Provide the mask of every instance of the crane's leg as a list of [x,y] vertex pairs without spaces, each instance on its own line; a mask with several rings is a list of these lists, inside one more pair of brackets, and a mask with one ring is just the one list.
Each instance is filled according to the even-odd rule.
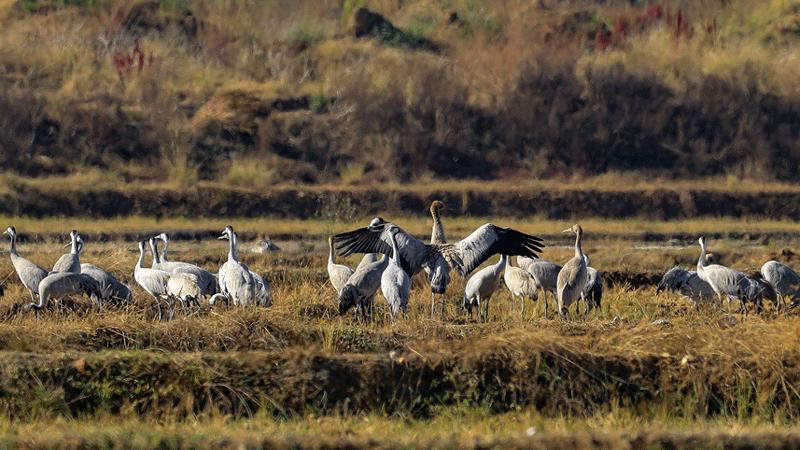
[[435,302],[436,304],[435,297],[435,293],[432,292],[432,296],[431,313],[431,318],[434,318],[435,314]]

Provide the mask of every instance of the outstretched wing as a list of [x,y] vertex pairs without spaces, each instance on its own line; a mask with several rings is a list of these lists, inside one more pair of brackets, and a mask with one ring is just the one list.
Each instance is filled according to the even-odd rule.
[[499,227],[490,223],[481,226],[468,236],[454,244],[455,255],[445,255],[451,264],[458,268],[460,274],[463,278],[471,272],[490,257],[496,254],[518,255],[535,258],[544,246],[541,238],[510,228]]
[[399,261],[401,266],[408,274],[413,276],[421,271],[429,252],[428,245],[411,236],[395,224],[376,218],[366,227],[335,235],[333,240],[340,255],[345,256],[355,253],[381,253],[391,257],[393,252],[388,230],[393,227],[399,230],[395,237],[399,252]]

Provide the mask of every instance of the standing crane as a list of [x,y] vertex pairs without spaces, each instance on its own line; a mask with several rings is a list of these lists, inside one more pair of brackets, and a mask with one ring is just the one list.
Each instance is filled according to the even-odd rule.
[[575,253],[574,257],[565,263],[558,275],[557,280],[558,307],[559,313],[564,317],[568,317],[568,310],[570,305],[580,297],[586,284],[587,275],[586,262],[581,249],[582,229],[578,223],[562,232],[572,232],[576,233]]
[[738,299],[741,303],[740,308],[743,318],[746,318],[747,312],[740,289],[742,288],[741,284],[747,275],[743,273],[719,264],[708,264],[706,257],[707,247],[706,237],[702,236],[698,240],[701,248],[701,254],[697,264],[697,272],[700,278],[709,283],[722,304],[722,296],[725,295],[727,299],[728,311],[730,315],[730,302],[731,298]]
[[[167,282],[171,273],[159,269],[147,268],[143,265],[147,242],[143,240],[139,242],[140,255],[134,270],[134,280],[156,300],[158,319],[160,320],[163,316],[161,305],[162,300],[167,294]],[[170,318],[172,318],[173,312],[170,306]]]
[[223,297],[236,306],[248,307],[253,305],[257,300],[257,284],[251,272],[246,265],[238,260],[238,254],[237,250],[238,242],[238,236],[231,225],[225,228],[222,235],[217,239],[229,239],[229,244],[228,259],[220,268],[218,274],[219,279],[220,293],[213,295],[209,302],[213,305],[218,298]]
[[502,274],[506,267],[508,257],[503,253],[497,263],[483,268],[472,275],[467,281],[463,301],[463,306],[471,317],[473,307],[477,305],[478,311],[478,315],[484,322],[488,322],[488,309],[490,299],[499,287]]
[[[447,287],[451,280],[450,274],[451,266],[444,261],[440,261],[433,265],[433,267],[427,266],[424,269],[428,277],[430,283],[432,299],[432,316],[434,312],[437,294],[441,296],[443,310],[445,305],[445,296]],[[447,243],[439,211],[447,208],[440,200],[434,200],[430,206],[430,211],[433,221],[430,244],[435,245],[442,245]]]
[[22,283],[30,293],[32,302],[37,303],[36,298],[39,292],[38,288],[39,284],[47,275],[48,271],[27,259],[23,257],[19,256],[16,245],[17,241],[17,232],[13,226],[9,226],[4,233],[9,235],[11,244],[10,249],[11,261]]
[[62,255],[54,265],[51,273],[58,272],[63,272],[80,273],[80,260],[79,256],[81,248],[79,248],[79,236],[77,230],[72,230],[70,234],[71,240],[71,250],[69,253]]
[[335,261],[335,252],[333,242],[334,235],[328,236],[329,254],[327,268],[330,281],[339,296],[342,289],[351,275],[354,273],[354,270],[347,266],[342,264],[337,264]]
[[[492,255],[497,254],[536,256],[543,246],[541,238],[509,228],[504,228],[488,223],[481,226],[467,237],[455,243],[437,244],[425,244],[401,229],[396,233],[400,265],[410,276],[417,274],[425,267],[431,268],[430,282],[433,290],[434,284],[449,277],[444,277],[451,267],[457,269],[461,276],[465,277]],[[367,227],[335,235],[334,240],[343,257],[353,253],[380,253],[391,255],[392,250],[387,230],[393,225],[381,218],[374,218]],[[432,311],[435,310],[435,300],[432,304]]]
[[409,275],[400,267],[399,260],[399,253],[396,241],[396,236],[399,231],[398,227],[389,228],[389,236],[392,247],[392,255],[388,259],[388,263],[381,276],[381,290],[389,305],[391,312],[392,321],[401,310],[406,315],[408,301],[410,296],[411,286],[411,280]]
[[340,315],[344,315],[351,308],[356,307],[356,313],[363,319],[367,319],[371,317],[374,303],[374,297],[378,289],[381,285],[382,275],[388,265],[390,258],[386,256],[380,260],[369,263],[357,269],[351,276],[346,283],[338,297],[338,307]]

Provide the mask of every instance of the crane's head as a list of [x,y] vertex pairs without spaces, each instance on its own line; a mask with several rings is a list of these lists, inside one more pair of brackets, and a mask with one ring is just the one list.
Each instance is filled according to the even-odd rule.
[[225,229],[222,234],[218,239],[223,240],[221,239],[225,239],[232,240],[234,233],[233,227],[229,225]]
[[705,249],[706,247],[706,240],[705,236],[700,236],[698,240],[699,244],[702,249]]
[[430,208],[431,212],[439,211],[440,210],[447,209],[447,208],[444,204],[444,203],[438,200],[434,200],[431,205]]
[[10,225],[4,233],[5,234],[7,234],[13,237],[14,236],[16,236],[16,232],[14,227]]

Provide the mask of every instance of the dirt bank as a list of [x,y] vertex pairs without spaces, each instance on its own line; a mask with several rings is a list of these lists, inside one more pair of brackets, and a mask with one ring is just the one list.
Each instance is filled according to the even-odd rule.
[[52,216],[105,218],[122,216],[175,217],[273,217],[306,219],[323,215],[346,214],[370,215],[387,214],[428,215],[427,208],[432,199],[442,199],[455,215],[515,217],[541,216],[555,220],[594,217],[613,219],[640,218],[667,220],[701,217],[746,217],[800,220],[800,192],[755,192],[741,193],[700,190],[692,191],[661,190],[629,191],[569,190],[558,191],[536,190],[510,190],[505,192],[459,191],[444,191],[421,194],[414,191],[397,189],[385,192],[378,188],[334,191],[311,188],[261,191],[205,188],[191,188],[183,191],[169,190],[145,190],[133,191],[101,190],[92,192],[43,190],[32,187],[21,187],[0,197],[0,206],[7,214],[29,216],[39,218]]

